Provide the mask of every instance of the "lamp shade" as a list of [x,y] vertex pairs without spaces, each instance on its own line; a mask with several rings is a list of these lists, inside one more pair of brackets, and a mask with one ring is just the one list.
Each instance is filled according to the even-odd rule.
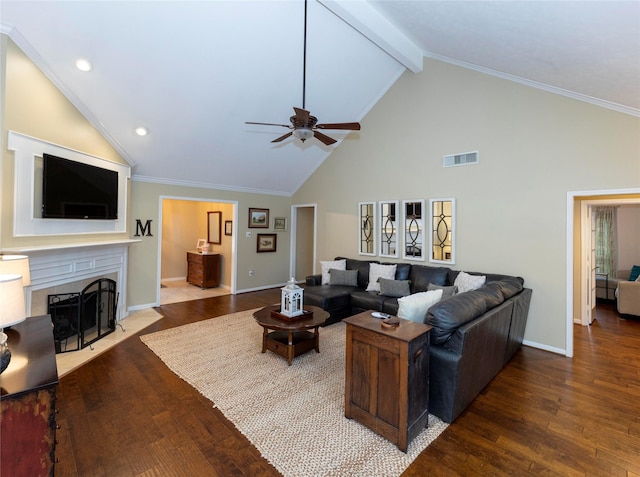
[[28,286],[31,284],[30,277],[29,260],[27,255],[0,255],[0,274],[14,274],[22,276],[22,282],[23,286]]
[[25,320],[26,317],[24,291],[21,276],[14,274],[0,274],[0,328],[11,326],[19,323]]

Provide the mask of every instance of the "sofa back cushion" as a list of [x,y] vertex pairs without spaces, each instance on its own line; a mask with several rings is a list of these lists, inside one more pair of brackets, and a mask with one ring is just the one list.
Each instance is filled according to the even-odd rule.
[[[508,275],[500,274],[489,273],[475,272],[465,272],[470,275],[479,276],[486,276],[486,280],[485,283],[502,280],[506,278],[511,278],[519,280],[524,284],[524,280],[520,277],[516,277]],[[447,285],[453,285],[455,282],[455,280],[460,272],[459,270],[448,269]]]
[[433,326],[430,339],[432,344],[438,345],[446,342],[460,326],[470,321],[486,312],[487,308],[487,303],[484,294],[475,290],[464,293],[461,293],[449,298],[443,300],[430,307],[427,313],[425,323]]
[[523,279],[519,277],[508,277],[499,281],[491,282],[489,283],[497,285],[500,289],[505,301],[520,292],[523,288]]
[[476,290],[479,294],[483,296],[487,305],[487,310],[495,307],[502,303],[505,299],[503,292],[503,288],[501,281],[495,281],[487,283],[481,287]]
[[409,279],[411,282],[412,293],[428,291],[428,287],[430,283],[441,286],[447,285],[448,267],[434,267],[423,265],[417,265],[413,264],[409,273]]
[[398,280],[409,280],[409,276],[411,268],[411,264],[407,263],[397,263],[396,266],[396,270],[395,279]]

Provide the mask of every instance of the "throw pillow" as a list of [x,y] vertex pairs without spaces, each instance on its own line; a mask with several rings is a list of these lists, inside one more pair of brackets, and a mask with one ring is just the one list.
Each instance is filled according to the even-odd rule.
[[378,281],[380,286],[380,295],[392,297],[402,297],[410,295],[410,282],[407,280],[392,280],[385,278],[380,277]]
[[399,306],[397,316],[402,318],[421,323],[424,323],[427,312],[430,307],[442,299],[443,290],[439,289],[425,292],[421,292],[410,295],[404,297],[398,298],[398,304]]
[[463,271],[461,271],[456,278],[453,285],[458,287],[458,292],[463,293],[469,291],[474,290],[480,287],[484,284],[486,280],[486,276],[479,276],[471,275]]
[[329,269],[346,270],[346,259],[341,260],[329,261],[320,261],[322,273],[322,278],[321,285],[328,285],[330,282]]
[[384,265],[373,263],[371,263],[369,270],[369,282],[367,286],[366,291],[371,291],[380,292],[380,285],[378,281],[380,277],[394,280],[397,266],[395,264],[391,265]]
[[329,273],[330,277],[329,285],[357,286],[358,270],[348,270],[330,269]]
[[630,276],[629,277],[629,281],[637,281],[637,279],[640,275],[640,265],[634,265],[631,270]]
[[432,283],[429,283],[427,290],[428,291],[442,289],[443,291],[442,299],[444,299],[452,296],[458,293],[458,287],[456,286],[442,286],[436,285]]

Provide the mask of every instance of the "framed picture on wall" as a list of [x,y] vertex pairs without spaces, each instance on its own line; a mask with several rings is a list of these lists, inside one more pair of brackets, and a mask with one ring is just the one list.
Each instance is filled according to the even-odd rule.
[[208,242],[214,244],[222,244],[221,231],[221,224],[222,212],[218,211],[207,212],[208,218]]
[[249,219],[248,228],[269,228],[269,209],[249,208]]
[[277,234],[257,234],[257,253],[272,252],[276,252]]
[[232,222],[231,220],[227,220],[226,222],[225,220],[225,235],[230,236],[232,235]]
[[287,218],[283,217],[278,217],[274,218],[274,230],[282,231],[286,231],[287,229]]

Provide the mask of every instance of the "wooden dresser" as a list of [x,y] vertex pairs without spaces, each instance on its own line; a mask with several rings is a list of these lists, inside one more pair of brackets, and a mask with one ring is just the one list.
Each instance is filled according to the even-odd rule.
[[220,283],[220,254],[204,254],[193,251],[187,252],[187,264],[188,268],[187,275],[187,281],[192,284],[204,288],[218,287]]
[[0,376],[0,476],[54,476],[56,424],[55,419],[56,390],[58,379],[52,323],[49,315],[28,318],[5,332],[8,336],[8,345],[12,355],[10,364]]
[[345,416],[356,420],[396,444],[405,453],[409,444],[428,424],[429,370],[429,339],[431,326],[402,319],[399,327],[394,329],[382,329],[381,320],[371,316],[371,312],[367,311],[343,320],[346,324]]

